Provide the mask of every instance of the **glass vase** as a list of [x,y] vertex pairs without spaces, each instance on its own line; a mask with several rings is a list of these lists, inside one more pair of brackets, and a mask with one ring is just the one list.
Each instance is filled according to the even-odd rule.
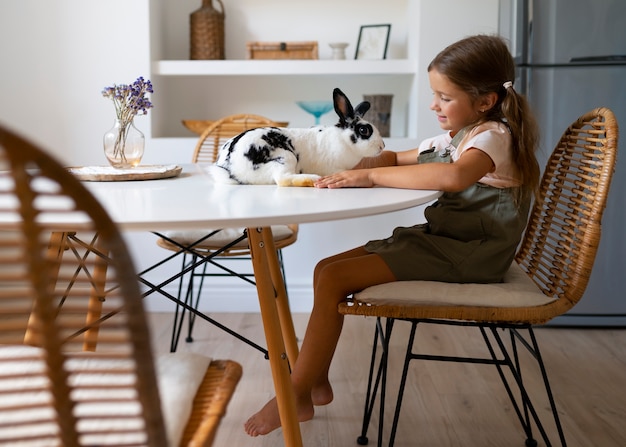
[[105,156],[112,167],[120,169],[124,169],[136,167],[140,162],[144,154],[145,138],[142,132],[135,127],[133,121],[124,121],[116,119],[114,125],[109,131],[105,133],[103,139]]

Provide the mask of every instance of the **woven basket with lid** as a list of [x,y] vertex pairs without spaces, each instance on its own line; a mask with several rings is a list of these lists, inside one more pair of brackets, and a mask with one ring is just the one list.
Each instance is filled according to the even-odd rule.
[[220,60],[225,58],[224,39],[224,7],[221,0],[217,0],[220,6],[221,12],[214,8],[212,0],[202,0],[202,7],[190,14],[190,59],[195,60]]

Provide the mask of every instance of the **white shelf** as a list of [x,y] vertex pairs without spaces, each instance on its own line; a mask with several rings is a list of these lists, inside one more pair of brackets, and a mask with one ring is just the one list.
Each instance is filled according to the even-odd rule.
[[250,76],[269,75],[274,76],[311,75],[415,75],[417,70],[417,61],[409,59],[395,59],[391,60],[216,60],[207,61],[193,60],[162,60],[153,62],[152,75],[169,76]]
[[[295,106],[295,100],[329,98],[334,87],[341,87],[357,103],[364,94],[393,94],[391,133],[395,137],[413,137],[416,120],[415,98],[418,73],[417,29],[409,26],[411,17],[417,17],[416,1],[410,0],[394,0],[393,4],[376,7],[379,11],[360,8],[360,0],[346,0],[341,6],[345,12],[359,7],[359,12],[348,19],[329,17],[320,8],[310,7],[311,15],[291,16],[283,0],[269,0],[261,6],[254,0],[231,0],[225,24],[226,60],[189,60],[189,14],[198,7],[198,0],[150,0],[150,45],[151,51],[150,76],[159,92],[153,98],[160,106],[150,113],[151,137],[160,139],[184,137],[189,133],[179,124],[182,119],[215,119],[227,115],[246,111],[288,122],[295,127],[310,126],[310,116]],[[327,41],[346,41],[355,49],[358,27],[363,23],[374,23],[382,15],[392,26],[387,59],[376,60],[332,59]],[[247,41],[312,40],[308,36],[318,36],[320,45],[320,60],[248,60],[243,49]],[[295,20],[291,29],[268,29],[283,23],[277,16],[279,11]],[[326,7],[334,3],[329,0],[322,0]],[[329,29],[320,32],[320,23]]]

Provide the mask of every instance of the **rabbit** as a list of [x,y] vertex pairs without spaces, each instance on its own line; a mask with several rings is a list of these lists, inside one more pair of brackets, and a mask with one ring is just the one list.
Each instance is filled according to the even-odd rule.
[[365,100],[353,108],[348,98],[338,87],[333,90],[334,109],[339,117],[338,123],[333,126],[316,126],[309,128],[289,128],[267,127],[248,130],[230,139],[220,149],[213,169],[214,176],[218,182],[237,184],[276,184],[280,186],[314,186],[315,181],[323,176],[352,168],[363,158],[377,155],[384,149],[384,142],[377,128],[362,118],[369,109],[371,104]]

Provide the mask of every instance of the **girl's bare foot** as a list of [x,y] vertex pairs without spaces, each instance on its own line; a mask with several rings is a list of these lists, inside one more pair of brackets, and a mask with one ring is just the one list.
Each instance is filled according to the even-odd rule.
[[334,396],[332,388],[328,380],[324,381],[314,386],[311,392],[311,398],[313,405],[317,406],[321,406],[326,405],[332,402]]
[[[277,403],[274,397],[258,412],[252,416],[245,422],[244,427],[247,434],[254,437],[267,434],[281,426]],[[297,413],[299,422],[304,422],[312,419],[314,414],[313,404],[309,401],[301,404],[297,401]]]

